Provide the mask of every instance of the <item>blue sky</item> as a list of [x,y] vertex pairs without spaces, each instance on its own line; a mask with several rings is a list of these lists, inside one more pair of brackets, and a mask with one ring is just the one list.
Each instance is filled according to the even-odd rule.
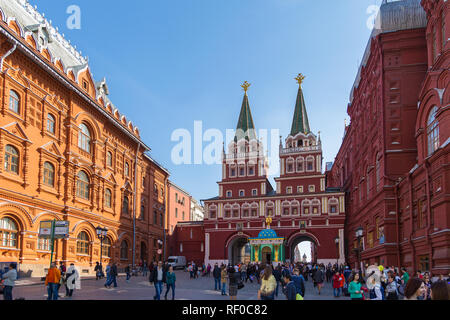
[[[298,86],[293,78],[300,72],[307,76],[303,88],[312,132],[321,131],[325,162],[333,161],[342,141],[346,111],[352,86],[370,34],[367,24],[370,14],[366,12],[369,6],[381,4],[381,0],[342,0],[338,1],[276,0],[145,0],[118,1],[96,0],[29,0],[73,43],[88,58],[96,81],[106,77],[110,91],[110,98],[123,114],[141,129],[141,138],[152,148],[151,155],[171,172],[171,179],[200,200],[218,195],[217,181],[221,180],[221,167],[217,165],[173,165],[170,152],[176,143],[170,141],[174,129],[183,128],[193,132],[194,120],[202,120],[204,129],[215,128],[220,130],[235,129],[237,123],[243,95],[240,85],[246,80],[253,84],[248,94],[256,129],[279,129],[283,139],[289,134]],[[81,9],[81,30],[68,30],[66,8],[71,5],[78,5]]]

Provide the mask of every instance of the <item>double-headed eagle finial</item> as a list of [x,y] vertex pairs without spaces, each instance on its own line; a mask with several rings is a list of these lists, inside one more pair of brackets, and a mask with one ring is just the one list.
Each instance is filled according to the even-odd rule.
[[301,88],[302,84],[303,83],[305,78],[306,78],[303,74],[299,73],[299,74],[295,79],[298,83]]
[[240,86],[243,88],[243,89],[245,93],[246,95],[248,90],[251,85],[251,84],[246,81]]

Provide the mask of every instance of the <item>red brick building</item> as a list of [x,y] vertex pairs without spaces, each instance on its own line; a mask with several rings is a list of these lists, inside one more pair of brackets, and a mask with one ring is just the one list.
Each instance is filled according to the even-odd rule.
[[190,220],[191,202],[191,195],[187,192],[169,180],[167,186],[168,193],[167,198],[167,206],[165,223],[166,237],[166,258],[170,256],[174,255],[175,251],[176,243],[174,235],[173,237],[177,224],[180,222],[186,222]]
[[[259,251],[255,256],[252,248],[252,257],[261,262],[275,262],[283,256],[288,260],[294,260],[294,251],[298,244],[304,241],[313,242],[315,261],[326,263],[344,259],[343,245],[345,213],[344,194],[337,189],[327,189],[325,185],[325,176],[322,172],[322,141],[310,129],[302,88],[300,86],[296,103],[292,129],[284,144],[280,140],[280,158],[281,170],[280,177],[276,178],[276,189],[274,190],[267,178],[268,164],[262,144],[256,135],[247,92],[244,97],[235,138],[230,144],[227,152],[223,151],[222,179],[219,183],[219,196],[205,201],[205,218],[204,222],[205,242],[205,261],[211,263],[235,263],[250,260],[250,250],[247,239],[257,237],[260,232],[266,228],[266,218],[270,216],[273,220],[271,227],[285,241],[282,245],[282,255],[275,254],[262,245],[253,249]],[[336,247],[335,238],[340,238],[341,247]],[[304,78],[300,76],[298,80],[300,85]],[[245,84],[244,91],[249,87]],[[277,252],[281,247],[276,247]]]
[[389,3],[383,2],[378,20],[379,24],[372,34],[351,97],[348,112],[352,123],[346,128],[344,140],[331,171],[327,173],[328,185],[342,187],[346,194],[347,219],[345,231],[346,251],[349,262],[356,265],[358,258],[355,248],[359,247],[355,232],[358,227],[364,228],[361,257],[362,261],[370,264],[376,262],[387,265],[404,266],[411,271],[421,270],[447,274],[450,268],[450,240],[449,219],[450,207],[449,190],[450,186],[449,155],[450,116],[449,109],[449,44],[448,39],[450,24],[449,3],[443,0],[405,0]]
[[171,255],[176,256],[185,256],[187,263],[193,261],[198,265],[202,265],[205,260],[205,233],[204,228],[203,221],[191,221],[189,222],[179,222],[176,226],[175,230],[172,237],[175,246]]

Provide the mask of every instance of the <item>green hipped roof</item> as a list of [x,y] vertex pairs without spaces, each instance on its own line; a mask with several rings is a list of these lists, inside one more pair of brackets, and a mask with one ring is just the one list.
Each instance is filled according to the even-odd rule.
[[250,108],[247,94],[245,94],[244,97],[239,118],[236,130],[235,141],[238,141],[244,138],[248,140],[256,139],[256,135],[255,128]]
[[311,132],[308,119],[306,108],[306,106],[303,94],[302,88],[300,86],[298,93],[293,121],[291,132],[291,136],[294,136],[301,132],[305,134],[309,134]]

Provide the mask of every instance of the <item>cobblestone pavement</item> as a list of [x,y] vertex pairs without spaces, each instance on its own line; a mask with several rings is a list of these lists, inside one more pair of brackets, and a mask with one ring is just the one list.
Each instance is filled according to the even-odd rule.
[[[152,300],[155,293],[155,289],[153,285],[149,283],[148,278],[140,276],[132,277],[128,284],[122,275],[118,280],[118,287],[109,289],[103,287],[105,280],[85,280],[81,282],[82,290],[76,290],[71,300]],[[178,300],[229,300],[229,296],[222,296],[220,291],[214,291],[214,279],[211,277],[201,277],[197,279],[189,279],[189,273],[182,271],[176,271],[177,280],[176,285],[176,294],[175,298]],[[46,300],[47,294],[44,284],[32,286],[16,287],[13,292],[14,299],[22,297],[28,300]],[[317,295],[317,289],[313,288],[312,281],[307,281],[305,300],[334,300],[331,283],[325,283],[321,295]],[[238,292],[237,300],[256,300],[259,284],[247,282],[243,289]],[[286,300],[280,289],[277,300]],[[61,297],[65,294],[65,289],[61,287],[60,292]],[[340,297],[341,300],[347,300],[350,298],[344,297]],[[171,297],[171,293],[169,293],[169,300]],[[70,298],[60,298],[66,300]]]

